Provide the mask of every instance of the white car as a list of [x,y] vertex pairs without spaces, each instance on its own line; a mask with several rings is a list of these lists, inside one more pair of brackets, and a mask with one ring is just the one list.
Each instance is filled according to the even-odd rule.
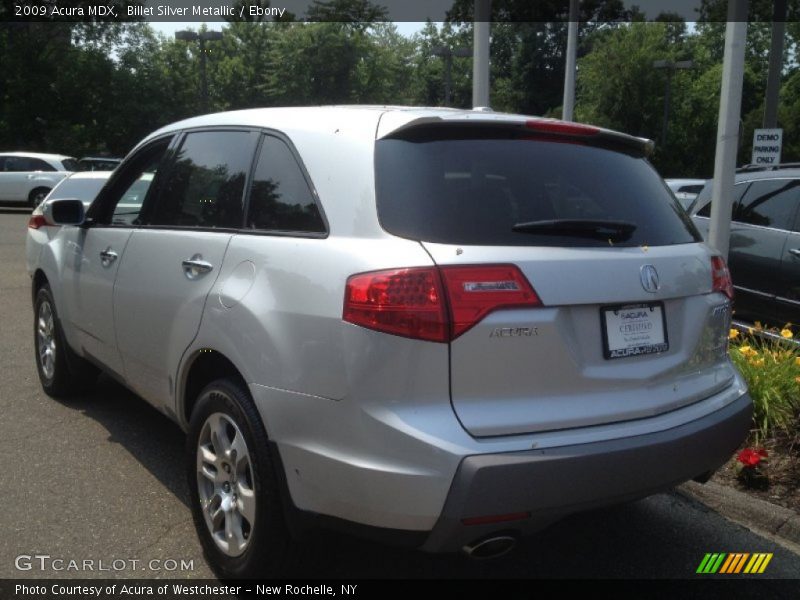
[[79,170],[76,159],[65,155],[18,152],[0,153],[0,201],[7,202],[23,202],[34,208],[39,205],[55,185],[71,172]]
[[707,180],[701,179],[666,179],[665,182],[678,200],[681,205],[685,210],[689,209],[705,185]]
[[195,525],[209,562],[222,577],[277,575],[297,533],[320,524],[434,552],[463,551],[476,558],[503,554],[521,537],[579,510],[641,498],[693,478],[703,480],[728,460],[750,429],[752,404],[743,379],[727,356],[732,287],[724,260],[707,246],[647,160],[649,141],[590,126],[527,116],[463,110],[375,106],[254,109],[201,116],[164,127],[143,140],[114,172],[86,213],[80,200],[57,199],[44,203],[44,221],[63,225],[28,267],[32,280],[35,358],[41,385],[53,397],[77,392],[102,369],[157,407],[187,431],[185,465]]

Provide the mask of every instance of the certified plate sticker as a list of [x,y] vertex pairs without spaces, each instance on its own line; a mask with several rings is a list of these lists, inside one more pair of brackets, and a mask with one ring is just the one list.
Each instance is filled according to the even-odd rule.
[[669,348],[666,330],[666,320],[662,303],[647,303],[601,308],[601,315],[604,343],[604,355],[606,359],[610,359],[664,352]]

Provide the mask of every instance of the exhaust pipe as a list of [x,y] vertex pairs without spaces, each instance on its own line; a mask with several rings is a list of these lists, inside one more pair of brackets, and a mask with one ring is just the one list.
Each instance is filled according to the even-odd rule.
[[488,559],[497,558],[506,554],[515,547],[517,540],[516,536],[507,535],[498,535],[490,537],[465,545],[462,549],[467,556],[474,559]]

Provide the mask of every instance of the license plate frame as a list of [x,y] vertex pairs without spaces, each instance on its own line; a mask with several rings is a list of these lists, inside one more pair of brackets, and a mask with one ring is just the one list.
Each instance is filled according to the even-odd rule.
[[[669,350],[669,343],[664,302],[655,301],[603,306],[600,307],[600,317],[604,359],[609,360],[663,353]],[[609,327],[625,327],[630,331],[612,331],[609,336]],[[629,314],[627,316],[621,315],[623,311]]]

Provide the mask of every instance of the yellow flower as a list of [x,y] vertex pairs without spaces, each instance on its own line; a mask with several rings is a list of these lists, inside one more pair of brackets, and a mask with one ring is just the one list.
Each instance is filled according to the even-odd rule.
[[795,366],[800,366],[800,357],[795,357]]
[[736,329],[731,328],[729,332],[729,340],[733,340],[739,337],[739,331]]
[[763,367],[765,363],[765,359],[764,358],[761,358],[757,359],[753,359],[749,360],[749,362],[752,366],[759,367]]
[[793,338],[793,333],[788,329],[782,329],[780,333],[780,335],[784,338],[789,339]]
[[748,357],[753,357],[758,355],[758,352],[752,348],[748,345],[744,345],[739,348],[739,351],[743,356]]

